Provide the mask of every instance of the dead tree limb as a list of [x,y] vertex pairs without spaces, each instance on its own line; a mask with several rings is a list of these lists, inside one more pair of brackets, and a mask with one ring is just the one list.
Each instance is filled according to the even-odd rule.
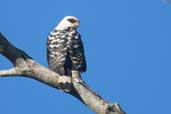
[[[18,76],[30,78],[40,81],[50,86],[63,91],[77,98],[91,109],[97,114],[125,114],[125,113],[121,108],[119,104],[115,103],[110,103],[106,101],[101,97],[90,89],[86,84],[79,76],[75,76],[79,74],[76,72],[72,72],[73,77],[76,77],[77,79],[71,77],[65,76],[61,76],[58,74],[39,64],[23,51],[19,49],[14,46],[0,33],[0,53],[5,57],[13,64],[14,68],[7,70],[1,70],[0,73],[0,77],[14,76]],[[81,81],[76,81],[79,80]]]

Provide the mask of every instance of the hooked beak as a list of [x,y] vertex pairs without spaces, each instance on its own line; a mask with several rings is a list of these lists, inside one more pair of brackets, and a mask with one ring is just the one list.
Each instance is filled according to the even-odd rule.
[[80,24],[80,21],[79,20],[74,23],[77,28]]

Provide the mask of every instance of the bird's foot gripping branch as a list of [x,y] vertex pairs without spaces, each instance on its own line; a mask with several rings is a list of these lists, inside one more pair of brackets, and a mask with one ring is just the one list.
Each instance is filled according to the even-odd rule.
[[[31,78],[39,81],[57,89],[63,90],[64,92],[68,93],[77,98],[97,114],[125,114],[125,113],[121,108],[119,104],[115,103],[110,103],[106,101],[94,92],[89,88],[88,87],[81,78],[77,76],[76,76],[72,79],[72,77],[65,76],[61,76],[58,74],[39,64],[23,51],[19,49],[14,46],[0,33],[0,53],[5,57],[13,64],[14,68],[7,70],[1,70],[0,73],[0,77],[15,76],[19,76]],[[73,75],[78,75],[74,71]],[[79,79],[75,79],[75,77]],[[77,81],[80,80],[82,81]]]

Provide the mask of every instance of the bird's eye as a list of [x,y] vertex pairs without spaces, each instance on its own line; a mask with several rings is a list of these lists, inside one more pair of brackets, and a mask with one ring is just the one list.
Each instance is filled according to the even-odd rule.
[[70,22],[73,23],[78,22],[74,19],[66,19]]

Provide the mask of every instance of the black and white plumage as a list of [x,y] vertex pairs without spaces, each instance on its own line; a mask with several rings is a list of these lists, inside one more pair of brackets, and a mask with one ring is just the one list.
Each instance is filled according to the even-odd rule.
[[72,16],[66,16],[57,26],[53,31],[51,31],[48,37],[47,46],[47,56],[49,68],[54,71],[60,74],[61,75],[65,75],[69,76],[71,75],[71,71],[75,71],[84,72],[86,71],[86,62],[84,54],[84,49],[80,34],[77,32],[77,28],[79,25],[79,21],[76,17]]

